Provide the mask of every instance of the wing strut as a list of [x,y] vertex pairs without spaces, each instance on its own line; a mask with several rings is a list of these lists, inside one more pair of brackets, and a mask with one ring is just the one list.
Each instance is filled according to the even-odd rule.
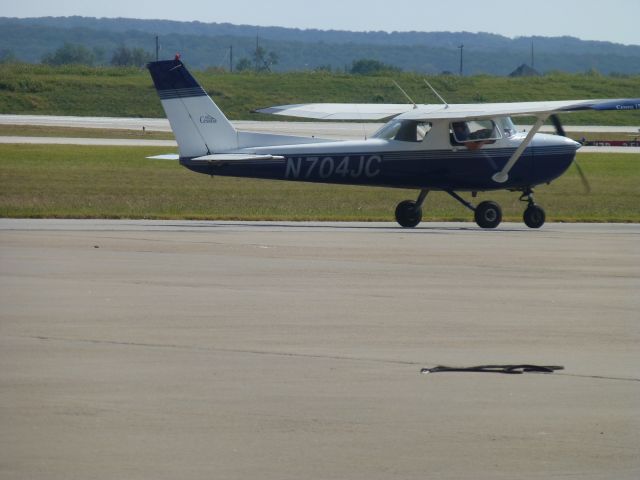
[[492,180],[498,183],[505,183],[508,179],[508,175],[510,171],[519,159],[526,148],[527,148],[534,136],[539,130],[545,122],[549,115],[544,116],[539,116],[536,122],[520,145],[512,155],[501,171],[492,176]]

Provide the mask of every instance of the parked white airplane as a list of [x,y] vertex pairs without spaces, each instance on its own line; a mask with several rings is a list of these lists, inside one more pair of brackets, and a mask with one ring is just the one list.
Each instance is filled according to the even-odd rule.
[[[556,114],[584,110],[640,110],[640,99],[579,100],[517,103],[420,105],[410,104],[319,104],[287,105],[257,110],[262,113],[325,120],[374,120],[391,119],[372,138],[358,141],[335,141],[324,139],[266,134],[237,131],[190,73],[177,56],[174,60],[149,63],[148,67],[177,141],[180,155],[163,155],[150,158],[178,160],[188,169],[202,174],[312,182],[407,188],[420,190],[417,200],[406,200],[397,205],[394,217],[402,227],[414,227],[421,222],[423,204],[430,190],[444,191],[474,212],[475,221],[481,228],[496,228],[502,220],[501,208],[496,202],[484,201],[475,206],[458,195],[457,191],[477,192],[503,189],[522,192],[520,199],[528,203],[522,218],[530,228],[540,228],[545,222],[545,211],[533,201],[533,187],[550,182],[564,173],[574,160],[579,143],[565,137]],[[512,121],[512,116],[534,116],[537,120],[528,134],[517,132]],[[538,129],[550,118],[555,125],[558,135],[539,134]]]

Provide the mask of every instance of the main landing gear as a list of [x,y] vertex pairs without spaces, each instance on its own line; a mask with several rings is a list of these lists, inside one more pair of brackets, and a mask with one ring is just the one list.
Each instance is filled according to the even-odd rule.
[[422,219],[422,206],[430,190],[422,190],[419,195],[417,201],[409,200],[402,201],[398,204],[395,211],[395,217],[397,222],[403,227],[408,228],[412,228],[418,225]]
[[[475,206],[461,197],[453,191],[445,191],[452,197],[473,212],[475,221],[480,228],[491,229],[495,228],[502,222],[502,211],[500,206],[496,202],[490,201],[484,201]],[[416,200],[406,200],[399,203],[396,208],[395,213],[396,220],[402,227],[409,228],[417,226],[422,221],[422,207],[430,190],[422,190]],[[534,203],[533,192],[530,188],[525,190],[520,198],[521,201],[525,201],[529,204],[524,213],[523,218],[526,225],[531,228],[540,228],[545,222],[545,213],[543,209]]]

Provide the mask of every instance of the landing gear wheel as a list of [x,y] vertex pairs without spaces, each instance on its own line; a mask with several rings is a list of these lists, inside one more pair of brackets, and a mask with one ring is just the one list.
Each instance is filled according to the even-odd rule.
[[526,208],[523,215],[524,223],[530,228],[536,229],[541,227],[544,225],[546,217],[544,209],[536,205],[531,205]]
[[474,217],[477,224],[482,228],[488,229],[497,227],[502,222],[502,212],[500,206],[496,203],[492,201],[482,201],[475,209]]
[[405,200],[396,206],[395,215],[396,221],[403,227],[408,228],[412,228],[418,225],[422,219],[422,211],[421,207],[417,206],[416,202],[412,200]]

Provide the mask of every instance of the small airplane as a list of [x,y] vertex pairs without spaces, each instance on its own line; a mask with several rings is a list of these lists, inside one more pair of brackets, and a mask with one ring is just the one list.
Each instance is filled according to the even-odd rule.
[[[430,191],[444,191],[473,212],[475,221],[481,228],[496,228],[502,220],[501,207],[493,201],[484,201],[475,206],[456,192],[480,192],[504,189],[521,193],[520,201],[528,203],[522,219],[529,228],[540,228],[545,222],[545,211],[535,203],[533,187],[548,183],[562,175],[574,161],[577,150],[581,145],[566,136],[556,114],[584,110],[640,110],[640,99],[618,99],[476,104],[442,104],[429,105],[403,104],[309,104],[280,106],[256,110],[263,113],[322,120],[389,120],[370,139],[345,141],[237,131],[177,56],[174,60],[152,62],[147,65],[178,144],[179,154],[161,155],[148,158],[180,161],[181,165],[195,172],[210,175],[415,189],[420,190],[416,200],[406,200],[396,205],[395,218],[402,227],[415,227],[421,222],[423,205]],[[513,116],[533,116],[537,120],[528,133],[515,131]],[[558,135],[542,134],[537,132],[548,118],[555,124]]]

